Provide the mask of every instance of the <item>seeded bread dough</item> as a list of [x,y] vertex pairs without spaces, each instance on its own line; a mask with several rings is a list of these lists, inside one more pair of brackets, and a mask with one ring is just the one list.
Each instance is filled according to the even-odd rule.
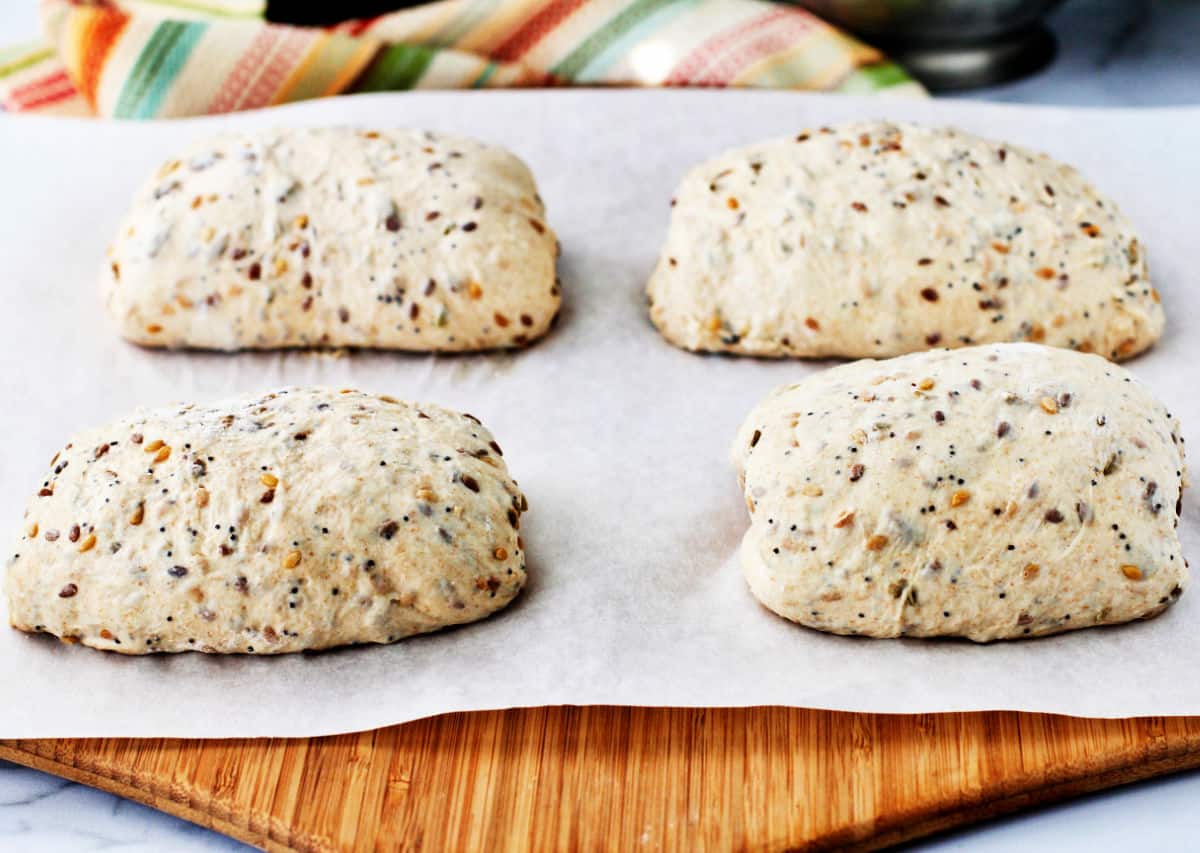
[[191,650],[271,654],[357,643],[383,643],[484,617],[508,604],[525,584],[525,560],[518,530],[525,499],[509,475],[498,444],[473,416],[348,390],[292,388],[205,406],[186,405],[147,411],[78,435],[51,460],[51,469],[28,504],[22,536],[8,562],[6,588],[11,624],[19,630],[45,632],[102,649],[134,654]]
[[749,416],[738,433],[733,455],[753,522],[742,543],[741,560],[750,588],[763,605],[789,619],[822,631],[878,637],[962,635],[978,642],[1035,635],[1154,617],[1180,597],[1188,577],[1176,530],[1185,475],[1180,424],[1130,373],[1096,356],[1028,344],[998,344],[843,365],[772,392]]
[[839,357],[890,356],[932,348],[1006,341],[1030,341],[1123,359],[1149,348],[1162,332],[1164,317],[1157,292],[1148,283],[1145,254],[1131,227],[1112,202],[1100,196],[1076,171],[1045,156],[950,129],[867,121],[732,150],[692,170],[678,188],[667,241],[647,288],[653,321],[668,340],[682,348],[766,356]]
[[289,347],[372,347],[410,350],[463,351],[522,346],[547,333],[561,302],[555,276],[557,243],[528,168],[508,151],[467,139],[407,130],[373,131],[334,128],[277,130],[205,139],[163,165],[139,192],[112,247],[102,282],[106,305],[124,337],[146,346],[229,350]]

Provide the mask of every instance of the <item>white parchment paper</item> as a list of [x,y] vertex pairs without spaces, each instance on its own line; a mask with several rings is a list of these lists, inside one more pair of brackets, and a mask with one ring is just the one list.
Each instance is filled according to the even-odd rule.
[[[1094,716],[1200,714],[1200,589],[1154,622],[981,647],[960,641],[866,640],[822,635],[785,622],[757,605],[743,585],[735,553],[748,519],[727,456],[736,427],[750,407],[771,387],[821,369],[823,365],[698,356],[669,347],[646,320],[642,289],[666,230],[671,192],[687,167],[727,147],[847,118],[885,116],[946,123],[1050,152],[1079,166],[1140,225],[1169,318],[1165,340],[1130,366],[1181,416],[1190,447],[1200,447],[1200,237],[1195,226],[1200,173],[1200,110],[1089,111],[769,93],[566,91],[355,96],[233,116],[165,123],[112,123],[0,117],[0,525],[15,538],[25,501],[54,451],[78,427],[107,421],[136,407],[305,383],[344,385],[471,410],[493,429],[532,506],[523,524],[532,582],[513,607],[481,623],[392,645],[271,658],[186,655],[128,658],[0,629],[0,737],[105,736],[302,736],[366,729],[448,711],[565,703],[697,706],[788,705],[884,712],[1021,709]],[[189,139],[221,128],[320,123],[407,125],[468,134],[508,146],[532,165],[563,245],[564,313],[550,338],[523,353],[468,358],[359,352],[342,358],[299,353],[236,356],[142,351],[117,339],[101,313],[96,284],[105,248],[130,197],[147,172]],[[1182,529],[1186,554],[1200,555],[1200,498],[1186,499]]]

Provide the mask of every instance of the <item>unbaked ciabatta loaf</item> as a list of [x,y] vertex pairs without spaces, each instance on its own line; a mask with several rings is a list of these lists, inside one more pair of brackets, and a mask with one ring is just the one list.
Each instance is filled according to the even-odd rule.
[[690,171],[678,189],[667,240],[648,287],[652,319],[668,340],[683,348],[764,356],[837,357],[891,356],[930,348],[1007,341],[1039,342],[1122,360],[1149,347],[1161,334],[1165,314],[1148,280],[1144,250],[1124,216],[1073,169],[1045,156],[950,129],[866,121],[730,151]]
[[847,364],[774,391],[747,417],[733,450],[752,520],[740,557],[751,590],[770,610],[819,631],[880,637],[953,635],[980,641],[1037,635],[1155,616],[1178,599],[1188,578],[1176,530],[1184,481],[1183,442],[1178,421],[1126,371],[1100,358],[1032,344],[1000,344]]
[[438,351],[463,351],[524,346],[547,332],[561,302],[555,275],[557,243],[528,168],[508,151],[466,139],[413,130],[278,129],[199,141],[162,166],[138,194],[110,250],[102,282],[107,307],[124,337],[141,345],[229,350],[287,347],[366,347]]
[[527,577],[518,523],[526,505],[490,433],[471,415],[345,390],[292,388],[210,405],[184,405],[148,411],[78,434],[55,457],[26,510],[23,535],[9,558],[6,583],[10,621],[20,630],[46,632],[97,648],[133,654],[192,650],[270,654],[358,643],[381,643],[483,618],[511,602]]

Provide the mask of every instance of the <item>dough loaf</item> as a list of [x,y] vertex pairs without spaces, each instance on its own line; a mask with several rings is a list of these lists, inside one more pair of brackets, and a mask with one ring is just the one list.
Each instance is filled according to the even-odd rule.
[[1145,350],[1160,336],[1165,319],[1158,295],[1149,283],[1144,248],[1114,204],[1097,193],[1075,170],[1044,156],[951,129],[866,121],[733,150],[692,170],[679,186],[665,247],[648,285],[652,319],[668,340],[686,349],[773,356],[824,357],[881,357],[940,347],[1007,341],[1037,342],[1122,359]]
[[46,632],[97,648],[133,654],[192,650],[270,654],[359,643],[382,643],[485,617],[509,603],[525,584],[525,559],[518,529],[526,503],[488,430],[470,415],[348,390],[291,388],[210,405],[184,405],[148,411],[76,435],[54,458],[28,505],[21,538],[9,556],[6,584],[10,621],[20,630]]
[[143,346],[229,350],[292,347],[364,347],[438,351],[465,351],[524,346],[546,333],[558,311],[560,295],[555,273],[557,243],[528,168],[508,151],[466,139],[408,130],[372,131],[332,128],[276,130],[204,140],[165,163],[139,192],[111,248],[102,281],[107,308],[123,336]]
[[963,636],[978,641],[1040,635],[1155,616],[1177,600],[1188,583],[1177,531],[1184,480],[1183,443],[1178,420],[1125,370],[1099,357],[1031,344],[999,344],[845,364],[773,392],[745,419],[733,451],[752,520],[740,556],[753,595],[773,611],[806,626],[835,633],[887,637]]

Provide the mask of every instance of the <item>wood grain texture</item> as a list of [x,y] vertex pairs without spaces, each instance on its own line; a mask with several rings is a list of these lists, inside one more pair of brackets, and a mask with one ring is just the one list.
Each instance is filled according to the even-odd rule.
[[383,849],[570,850],[630,849],[693,850],[874,849],[991,816],[1200,764],[1200,718],[1083,719],[1007,712],[903,716],[871,715],[780,708],[696,709],[558,707],[447,715],[364,733],[313,739],[199,741],[134,739],[0,741],[0,757],[109,790],[272,851],[309,851]]

